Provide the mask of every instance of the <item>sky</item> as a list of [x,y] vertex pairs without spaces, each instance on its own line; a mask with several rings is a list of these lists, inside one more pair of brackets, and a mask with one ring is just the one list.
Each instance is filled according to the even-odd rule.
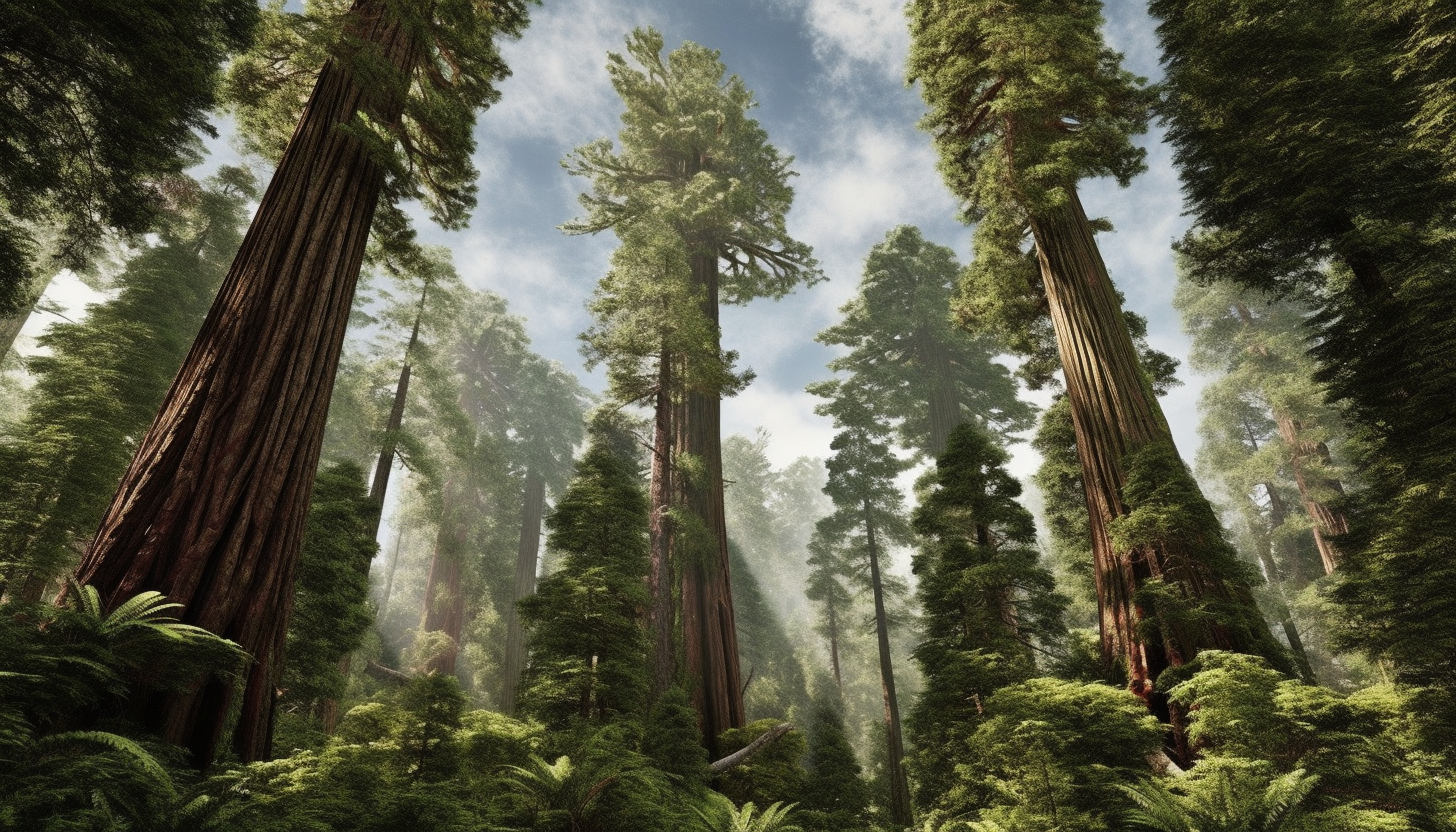
[[[765,428],[772,436],[767,453],[778,467],[800,456],[828,456],[833,427],[812,411],[817,400],[803,391],[805,383],[827,377],[826,363],[835,353],[813,341],[814,334],[838,320],[838,309],[856,290],[864,257],[895,225],[912,224],[968,262],[971,231],[956,220],[955,202],[940,181],[929,137],[915,126],[924,108],[917,91],[903,83],[908,36],[899,0],[545,0],[522,38],[502,50],[514,74],[501,85],[502,101],[481,116],[476,130],[480,201],[468,229],[444,233],[420,217],[423,241],[448,246],[467,285],[500,293],[524,320],[535,350],[575,371],[591,390],[603,390],[604,377],[584,371],[577,335],[590,323],[584,306],[616,243],[611,234],[569,238],[555,227],[579,214],[576,196],[588,183],[566,174],[559,162],[577,145],[617,134],[621,106],[604,70],[607,51],[623,51],[624,37],[634,26],[655,25],[671,50],[687,39],[721,51],[724,63],[754,91],[759,105],[754,114],[779,150],[795,157],[795,201],[788,220],[790,233],[812,246],[828,280],[777,302],[765,300],[722,310],[723,340],[758,377],[747,390],[723,403],[724,435]],[[1139,142],[1148,149],[1149,170],[1125,190],[1110,181],[1083,182],[1082,199],[1090,215],[1110,217],[1116,230],[1098,237],[1111,274],[1132,309],[1148,318],[1152,345],[1181,359],[1188,350],[1170,303],[1174,284],[1170,244],[1187,226],[1168,150],[1155,130]],[[1159,74],[1153,24],[1138,1],[1109,0],[1105,36],[1134,73],[1154,78]],[[1185,368],[1179,374],[1186,382],[1162,401],[1180,448],[1190,462],[1196,445],[1198,379]],[[73,280],[59,280],[50,298],[73,309],[97,297]],[[1023,444],[1013,449],[1013,473],[1024,478],[1037,467],[1036,454]],[[233,160],[224,119],[208,167]],[[32,336],[52,320],[37,314],[25,332]]]

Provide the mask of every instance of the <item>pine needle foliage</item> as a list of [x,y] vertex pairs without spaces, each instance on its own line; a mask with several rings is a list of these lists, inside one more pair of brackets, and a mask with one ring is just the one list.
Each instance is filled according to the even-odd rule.
[[[132,236],[148,232],[175,201],[188,195],[182,170],[198,160],[197,132],[216,135],[206,116],[215,103],[221,63],[249,45],[259,12],[254,0],[198,0],[181,4],[164,0],[85,0],[37,3],[6,0],[0,10],[0,172],[0,315],[10,315],[35,302],[30,283],[58,268],[82,268],[96,253],[108,227]],[[42,245],[35,233],[38,225],[60,228],[55,240]]]

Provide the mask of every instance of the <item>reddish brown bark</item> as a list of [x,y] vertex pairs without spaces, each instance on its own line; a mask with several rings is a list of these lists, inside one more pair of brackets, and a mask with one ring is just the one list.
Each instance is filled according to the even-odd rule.
[[[694,699],[710,756],[718,756],[717,738],[720,732],[746,724],[734,613],[731,594],[721,459],[721,401],[718,391],[704,392],[689,389],[676,406],[673,420],[675,456],[692,459],[693,473],[675,471],[679,504],[691,527],[675,529],[673,557],[680,571],[684,665],[694,688]],[[716,329],[718,318],[718,261],[716,255],[696,255],[691,258],[693,288],[703,292],[702,311]]]
[[505,648],[500,711],[509,715],[515,712],[517,690],[525,664],[524,630],[515,603],[535,592],[541,527],[544,510],[545,482],[534,469],[527,473],[524,486],[522,524],[519,541],[512,603],[507,607],[506,624],[507,636]]
[[1146,700],[1153,712],[1172,722],[1177,736],[1172,755],[1182,763],[1188,760],[1188,749],[1181,739],[1180,720],[1153,685],[1161,670],[1187,662],[1203,647],[1259,654],[1270,653],[1270,644],[1257,641],[1257,633],[1266,629],[1260,619],[1239,630],[1214,623],[1163,634],[1138,627],[1149,613],[1134,598],[1148,580],[1163,578],[1186,600],[1223,600],[1255,619],[1259,618],[1248,587],[1211,569],[1202,551],[1185,540],[1160,540],[1128,551],[1115,548],[1109,534],[1110,523],[1131,511],[1122,498],[1127,479],[1125,460],[1134,452],[1160,442],[1172,447],[1171,432],[1144,376],[1112,284],[1077,195],[1074,190],[1065,204],[1030,218],[1072,412],[1090,520],[1104,655],[1126,660],[1131,689]]
[[[404,88],[362,87],[342,62],[326,64],[205,324],[122,482],[78,571],[79,581],[97,586],[109,606],[143,590],[157,590],[183,605],[182,620],[236,641],[253,656],[233,741],[242,760],[264,759],[269,751],[277,674],[281,660],[297,556],[335,372],[367,238],[384,175],[359,140],[340,128],[363,110],[384,124],[398,120]],[[214,757],[234,694],[231,681],[213,680],[191,691],[136,702],[148,725],[167,740],[189,748],[194,764],[205,767]],[[374,45],[398,68],[413,67],[421,51],[380,0],[359,0],[351,14],[350,33]]]
[[864,506],[864,515],[879,656],[887,740],[887,769],[890,785],[890,802],[891,820],[896,826],[907,827],[913,824],[907,777],[903,762],[904,756],[903,739],[889,642],[887,614],[884,602],[877,541],[870,505],[867,501]]
[[1349,532],[1348,522],[1342,513],[1334,510],[1321,498],[1319,492],[1340,495],[1344,494],[1341,482],[1319,474],[1319,468],[1330,464],[1331,459],[1328,447],[1322,442],[1309,440],[1302,435],[1302,424],[1287,413],[1277,410],[1273,413],[1281,437],[1290,455],[1289,462],[1303,505],[1311,521],[1311,531],[1327,575],[1333,573],[1338,566],[1340,553],[1331,539]]

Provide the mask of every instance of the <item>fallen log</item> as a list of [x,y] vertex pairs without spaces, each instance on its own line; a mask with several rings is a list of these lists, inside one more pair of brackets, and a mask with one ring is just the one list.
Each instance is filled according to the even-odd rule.
[[711,776],[718,776],[731,769],[743,764],[762,750],[782,737],[795,727],[789,723],[781,723],[758,737],[743,748],[709,764],[709,769]]
[[365,666],[366,674],[378,681],[389,684],[400,685],[408,684],[412,680],[411,676],[396,670],[383,666],[370,659]]

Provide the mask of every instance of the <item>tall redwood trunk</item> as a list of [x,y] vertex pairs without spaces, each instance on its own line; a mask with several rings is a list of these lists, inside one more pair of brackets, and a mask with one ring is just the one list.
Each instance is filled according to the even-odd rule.
[[[367,238],[384,175],[361,142],[341,128],[363,110],[385,124],[399,119],[404,88],[363,90],[345,65],[331,60],[324,68],[209,316],[122,482],[79,569],[79,581],[97,586],[109,607],[143,590],[157,590],[184,606],[181,619],[235,641],[252,655],[233,742],[244,761],[266,758],[269,751],[277,677],[291,601],[294,572],[333,381]],[[192,690],[137,702],[149,727],[191,751],[194,764],[204,767],[212,760],[233,702],[233,683],[215,679]],[[411,69],[422,52],[379,0],[357,0],[348,27],[352,35],[374,44],[395,67]]]
[[[1129,454],[1160,442],[1173,449],[1170,430],[1141,368],[1117,298],[1075,190],[1064,205],[1029,217],[1070,402],[1089,513],[1104,655],[1127,661],[1131,690],[1145,699],[1154,713],[1174,723],[1176,747],[1170,750],[1185,763],[1189,760],[1179,715],[1170,711],[1166,697],[1153,687],[1163,669],[1188,662],[1203,647],[1259,654],[1270,654],[1272,644],[1259,641],[1259,632],[1267,632],[1246,585],[1214,572],[1200,549],[1184,540],[1163,539],[1128,550],[1116,549],[1109,535],[1109,523],[1131,511],[1122,498],[1127,475],[1124,465]],[[1149,612],[1138,605],[1134,596],[1147,581],[1157,578],[1167,581],[1185,600],[1215,600],[1251,619],[1247,627],[1230,628],[1215,623],[1180,628],[1169,635],[1139,626]]]
[[890,649],[887,616],[884,602],[877,542],[869,504],[867,500],[864,506],[866,531],[879,657],[888,745],[887,750],[887,768],[890,784],[890,802],[891,820],[896,826],[907,827],[913,823],[907,777],[903,763],[904,754],[902,733]]
[[[678,528],[673,533],[674,556],[681,574],[682,624],[685,669],[694,686],[694,698],[709,754],[717,757],[717,737],[723,731],[746,724],[734,614],[731,595],[721,457],[721,401],[718,391],[704,392],[689,389],[674,414],[674,449],[679,462],[685,457],[692,459],[692,473],[678,469],[675,483],[688,528]],[[716,331],[718,320],[718,262],[715,254],[701,254],[691,257],[692,285],[703,293],[702,310]],[[718,345],[714,337],[714,361]]]
[[649,522],[650,558],[648,589],[651,602],[649,625],[653,641],[653,697],[659,696],[672,685],[676,672],[674,583],[671,556],[672,523],[671,510],[675,487],[673,452],[673,362],[678,359],[664,351],[659,358],[659,371],[655,403]]
[[1330,464],[1331,459],[1328,447],[1322,442],[1309,440],[1303,436],[1301,423],[1286,412],[1275,410],[1274,415],[1281,436],[1290,454],[1290,466],[1304,507],[1311,521],[1311,531],[1326,574],[1332,574],[1339,564],[1339,551],[1330,538],[1346,534],[1349,530],[1347,519],[1341,512],[1333,510],[1318,492],[1340,495],[1344,494],[1342,484],[1337,480],[1323,476],[1318,471],[1318,466]]
[[525,664],[524,634],[516,603],[535,592],[541,527],[544,510],[545,482],[535,469],[527,471],[524,487],[522,525],[519,540],[513,598],[506,611],[506,638],[500,708],[507,715],[515,713],[517,689]]
[[469,476],[457,473],[445,484],[441,520],[437,533],[425,595],[421,633],[440,632],[449,637],[450,643],[447,649],[433,656],[426,666],[426,671],[447,674],[455,674],[464,621],[463,564],[469,539],[473,505],[474,488]]

